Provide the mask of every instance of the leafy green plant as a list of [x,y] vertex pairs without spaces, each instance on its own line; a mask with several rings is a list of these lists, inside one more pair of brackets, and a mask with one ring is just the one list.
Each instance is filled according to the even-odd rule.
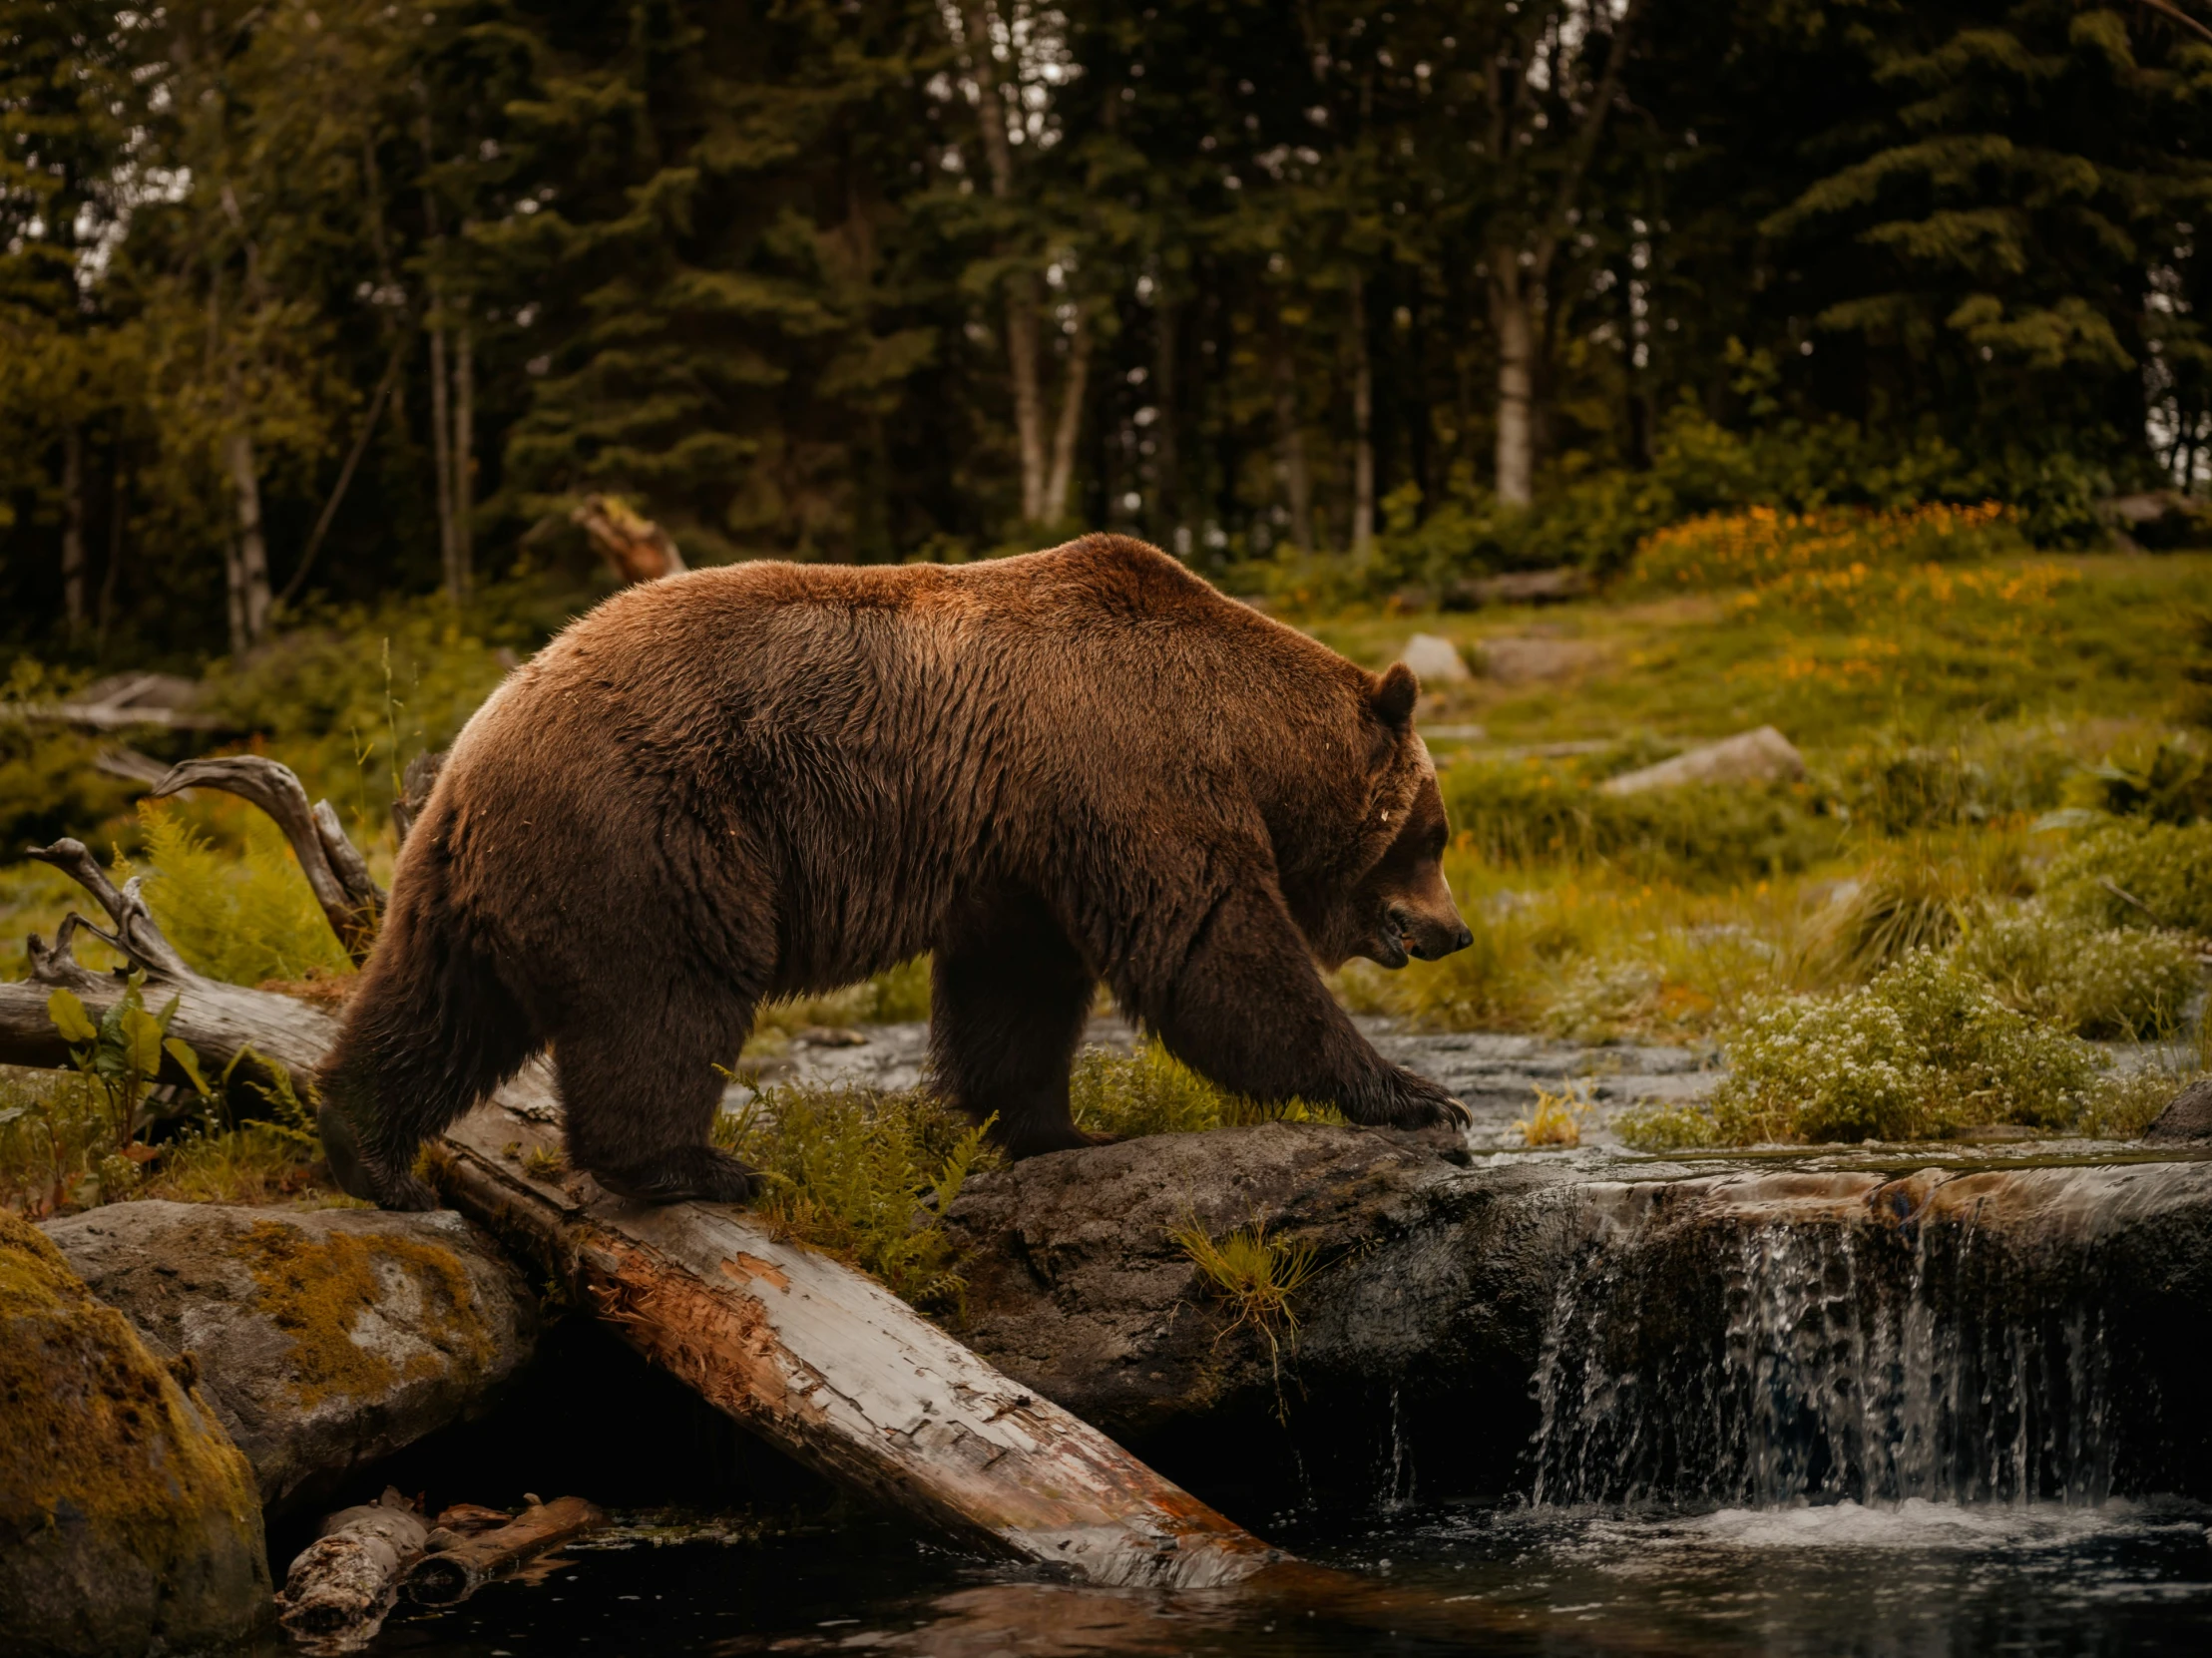
[[2062,1130],[2092,1104],[2102,1062],[2097,1050],[2075,1036],[2005,1006],[1983,976],[1952,957],[1923,949],[1885,970],[1866,987],[1834,996],[1784,996],[1755,1008],[1725,1043],[1730,1072],[1703,1106],[1630,1109],[1615,1120],[1626,1141],[1650,1150],[1682,1145],[1929,1138],[1961,1125],[2003,1122]]
[[973,1125],[934,1096],[921,1092],[873,1093],[857,1089],[785,1085],[765,1088],[740,1112],[718,1118],[714,1141],[754,1164],[768,1179],[756,1211],[781,1233],[868,1271],[894,1292],[926,1312],[957,1313],[965,1287],[956,1250],[940,1221],[970,1174],[994,1162],[984,1125]]
[[[77,1071],[40,1071],[0,1067],[0,1205],[37,1219],[62,1211],[88,1197],[98,1200],[102,1164],[115,1161],[114,1130],[105,1090]],[[129,1173],[130,1164],[121,1161],[114,1172]]]
[[48,999],[48,1017],[70,1047],[71,1059],[78,1072],[104,1093],[117,1154],[130,1155],[146,1122],[148,1097],[167,1059],[184,1072],[203,1101],[210,1093],[193,1047],[166,1033],[180,1003],[175,996],[157,1013],[148,1013],[143,1004],[144,973],[134,971],[117,1001],[94,1021],[80,998],[68,989],[56,989]]
[[1344,1119],[1334,1108],[1294,1099],[1271,1105],[1223,1090],[1175,1058],[1155,1039],[1146,1039],[1127,1055],[1093,1046],[1079,1054],[1071,1081],[1072,1114],[1079,1128],[1124,1138],[1162,1133],[1193,1132],[1272,1121],[1341,1123]]
[[2072,807],[2112,816],[2141,818],[2153,823],[2187,826],[2212,816],[2212,759],[2188,736],[2169,736],[2124,749],[2081,771],[2068,781],[2064,796]]

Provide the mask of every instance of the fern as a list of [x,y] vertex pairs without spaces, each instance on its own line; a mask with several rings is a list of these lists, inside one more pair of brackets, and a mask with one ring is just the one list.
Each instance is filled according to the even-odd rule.
[[[191,966],[208,977],[245,985],[345,974],[353,971],[281,833],[257,813],[242,814],[243,852],[232,855],[220,849],[166,802],[146,801],[139,808],[149,865],[144,895],[156,921]],[[118,854],[118,877],[128,877],[134,869]]]

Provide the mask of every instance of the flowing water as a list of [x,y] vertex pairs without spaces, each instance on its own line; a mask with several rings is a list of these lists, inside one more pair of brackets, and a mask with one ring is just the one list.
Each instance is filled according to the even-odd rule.
[[2105,1328],[2114,1268],[2088,1234],[2023,1241],[1997,1227],[1919,1225],[1910,1200],[1891,1213],[1831,1206],[1819,1216],[1754,1201],[1684,1215],[1623,1187],[1599,1201],[1553,1302],[1535,1384],[1539,1417],[1523,1492],[1499,1502],[1430,1502],[1392,1395],[1388,1447],[1365,1508],[1278,1516],[1260,1528],[1323,1571],[1223,1592],[1175,1595],[1085,1590],[944,1552],[885,1521],[719,1542],[682,1527],[631,1527],[574,1547],[530,1584],[500,1584],[438,1617],[394,1619],[375,1649],[445,1658],[517,1658],[544,1652],[659,1655],[817,1651],[964,1655],[1437,1653],[1866,1655],[2200,1653],[2212,1649],[2212,1507],[2158,1493],[2161,1467],[2137,1431],[2162,1405]]

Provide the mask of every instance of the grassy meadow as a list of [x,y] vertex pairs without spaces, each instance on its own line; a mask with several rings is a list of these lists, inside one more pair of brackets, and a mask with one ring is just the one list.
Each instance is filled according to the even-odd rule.
[[[1992,1122],[2113,1135],[2136,1132],[2196,1061],[2201,948],[2212,932],[2212,751],[2202,732],[2212,680],[2212,553],[2053,555],[2029,549],[2000,509],[1928,507],[1892,514],[1743,512],[1657,533],[1609,588],[1571,604],[1437,611],[1398,599],[1344,598],[1343,572],[1289,563],[1240,574],[1233,586],[1352,657],[1379,668],[1418,630],[1452,639],[1472,674],[1426,690],[1422,710],[1456,829],[1447,871],[1477,940],[1468,952],[1391,975],[1355,963],[1335,983],[1349,1007],[1433,1028],[1523,1031],[1573,1040],[1706,1044],[1730,1062],[1731,1078],[1708,1106],[1628,1113],[1614,1127],[1642,1147],[1917,1137]],[[483,695],[561,617],[556,601],[534,591],[495,593],[463,613],[429,602],[319,618],[214,681],[214,699],[338,808],[382,877],[390,871],[389,806],[408,758],[448,741]],[[5,830],[18,842],[74,833],[145,888],[156,917],[194,966],[221,978],[330,1000],[351,974],[282,842],[256,812],[221,795],[132,805],[130,787],[97,771],[92,739],[0,725]],[[0,1203],[35,1211],[136,1193],[327,1201],[296,1118],[243,1101],[187,1102],[183,1127],[124,1124],[88,1076],[0,1072]],[[782,1222],[942,1300],[958,1290],[951,1266],[900,1219],[984,1154],[910,1103],[856,1175],[855,1102],[814,1099],[731,1129],[777,1179]],[[1121,1132],[1184,1131],[1276,1113],[1224,1096],[1149,1047],[1127,1059],[1088,1054],[1077,1081],[1086,1124]],[[1690,746],[1769,723],[1803,752],[1802,778],[1612,795],[1603,782]],[[766,1014],[748,1051],[769,1055],[801,1026],[924,1017],[927,977],[913,965],[868,986]],[[78,896],[43,865],[0,865],[0,974],[23,975],[25,935],[51,931]],[[2148,1076],[2113,1069],[2097,1040],[2158,1040],[2172,1063]],[[33,700],[66,686],[20,665],[7,694]],[[1533,1144],[1556,1126],[1533,1111]]]

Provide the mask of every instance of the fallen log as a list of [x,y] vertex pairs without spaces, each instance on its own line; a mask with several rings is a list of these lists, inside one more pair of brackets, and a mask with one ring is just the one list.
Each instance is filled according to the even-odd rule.
[[[1073,1578],[1107,1585],[1206,1586],[1235,1583],[1282,1556],[1054,1404],[1011,1381],[861,1273],[773,1234],[744,1211],[692,1203],[655,1209],[607,1196],[584,1174],[532,1175],[559,1166],[559,1108],[543,1062],[529,1067],[431,1148],[436,1180],[448,1201],[561,1283],[640,1351],[740,1423],[824,1474],[991,1552],[1051,1565]],[[330,1018],[282,996],[216,984],[193,973],[159,932],[133,884],[118,892],[83,847],[64,841],[38,855],[75,875],[110,914],[112,935],[71,915],[52,949],[31,941],[32,979],[0,986],[0,1063],[66,1063],[44,1008],[52,988],[71,987],[97,1015],[122,992],[121,976],[91,974],[67,950],[75,930],[95,931],[147,975],[146,1000],[179,999],[170,1030],[218,1068],[247,1048],[303,1081],[335,1034]]]
[[412,1603],[437,1606],[453,1605],[467,1598],[485,1583],[504,1575],[559,1544],[607,1523],[605,1513],[583,1498],[568,1495],[547,1503],[533,1503],[506,1524],[470,1535],[455,1536],[449,1531],[432,1531],[428,1549],[406,1573],[400,1591]]
[[292,1561],[277,1599],[280,1623],[296,1635],[313,1638],[323,1650],[352,1650],[373,1637],[393,1605],[403,1576],[424,1551],[429,1525],[397,1491],[387,1489],[378,1501],[338,1511],[325,1519],[315,1540]]

